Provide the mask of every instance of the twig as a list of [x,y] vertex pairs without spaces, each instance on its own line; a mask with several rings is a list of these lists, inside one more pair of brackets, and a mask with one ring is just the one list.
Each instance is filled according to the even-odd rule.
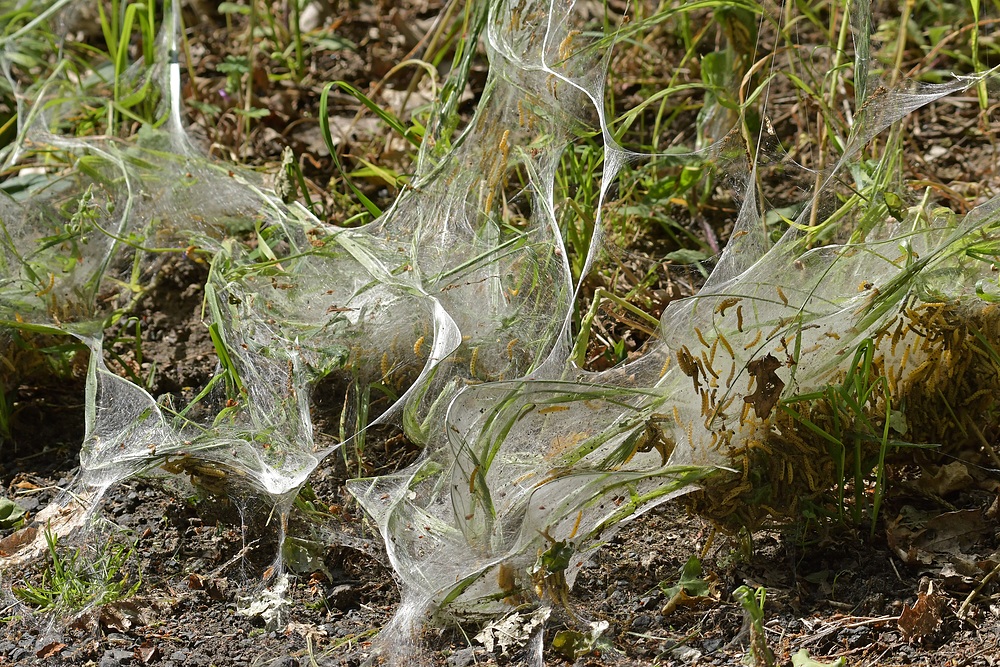
[[988,652],[996,651],[997,645],[985,647],[982,649],[964,657],[958,662],[954,663],[954,667],[963,667],[971,662],[975,658]]
[[970,606],[972,602],[985,586],[988,583],[994,579],[1000,572],[1000,563],[998,563],[980,582],[973,591],[972,590],[960,607],[956,615],[961,619],[965,621]]
[[214,578],[218,576],[226,569],[230,566],[246,556],[249,551],[260,542],[260,539],[256,539],[244,545],[234,556],[211,572],[207,576],[207,578]]
[[862,620],[851,623],[843,624],[835,622],[815,635],[809,638],[803,643],[803,647],[816,642],[820,639],[839,630],[848,629],[870,625],[875,625],[899,620],[899,616],[882,616],[880,617],[875,617]]
[[981,443],[984,449],[994,463],[996,465],[1000,466],[1000,458],[990,442],[985,437],[981,431],[971,418],[967,417],[967,422]]

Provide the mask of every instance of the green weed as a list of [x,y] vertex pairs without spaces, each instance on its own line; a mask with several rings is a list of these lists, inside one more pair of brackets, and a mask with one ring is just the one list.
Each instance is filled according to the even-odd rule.
[[733,598],[739,602],[744,612],[744,629],[749,633],[749,643],[747,652],[744,657],[743,663],[753,667],[773,667],[775,663],[775,656],[767,644],[764,626],[764,606],[766,595],[766,590],[763,586],[753,589],[744,585],[733,591]]
[[[881,502],[885,492],[885,457],[890,444],[889,436],[892,408],[888,382],[884,376],[877,373],[873,365],[875,345],[872,339],[866,339],[857,349],[842,383],[838,385],[828,385],[821,391],[789,397],[778,405],[811,433],[827,441],[830,454],[836,465],[839,518],[843,520],[849,511],[855,525],[860,525],[864,510],[869,509],[873,534]],[[790,405],[802,402],[823,402],[829,409],[832,428],[822,428]],[[868,482],[873,471],[875,476],[873,496],[869,504],[867,495]],[[845,498],[849,482],[854,494],[853,502],[849,508]],[[872,419],[881,406],[881,424]],[[877,454],[871,455],[872,443],[877,443]],[[901,445],[893,440],[892,445]],[[848,463],[852,464],[849,472]]]
[[40,583],[13,587],[12,591],[19,600],[41,611],[59,610],[70,613],[78,612],[88,607],[102,605],[131,597],[137,593],[142,582],[140,575],[131,568],[135,544],[95,543],[87,547],[69,550],[60,546],[57,534],[46,527],[45,535],[50,563],[44,572]]

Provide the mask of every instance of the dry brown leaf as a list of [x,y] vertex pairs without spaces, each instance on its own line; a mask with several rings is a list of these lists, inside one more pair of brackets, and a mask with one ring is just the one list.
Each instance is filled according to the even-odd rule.
[[889,545],[905,564],[914,566],[949,563],[956,556],[962,556],[990,534],[982,512],[975,509],[949,512],[929,517],[909,507],[904,507],[900,514],[887,528],[887,536]]
[[925,551],[941,553],[954,554],[971,548],[982,539],[988,530],[981,511],[977,509],[970,509],[944,513],[930,518],[925,525],[926,530],[916,542],[917,546]]
[[985,518],[991,521],[996,521],[1000,516],[1000,493],[994,499],[993,503],[992,503],[985,513]]
[[929,466],[923,470],[921,477],[921,484],[923,488],[939,496],[944,496],[965,489],[972,488],[975,484],[974,480],[965,464],[959,461],[955,461],[941,466]]
[[937,629],[941,621],[941,612],[944,602],[942,597],[930,592],[926,593],[920,592],[913,607],[905,603],[898,621],[898,626],[904,638],[908,641],[919,640],[934,633]]
[[19,530],[4,538],[0,539],[0,557],[8,557],[15,554],[27,544],[32,543],[36,537],[37,531],[36,527],[29,526]]
[[100,608],[99,617],[99,622],[104,628],[124,632],[135,626],[145,625],[145,620],[142,615],[141,609],[135,604],[129,601],[118,601],[113,603],[107,604]]
[[751,361],[747,365],[747,371],[755,378],[755,390],[752,394],[745,396],[744,401],[751,404],[757,417],[762,420],[769,415],[778,401],[785,384],[775,372],[782,364],[772,354],[768,354],[761,358]]
[[49,658],[57,654],[66,647],[66,644],[58,642],[52,642],[47,644],[36,652],[36,657],[43,659]]
[[162,654],[156,645],[152,645],[147,642],[136,648],[134,652],[135,658],[145,665],[159,660],[162,656]]
[[204,587],[204,578],[200,575],[193,572],[189,574],[187,582],[188,584],[188,588],[194,590],[202,590]]
[[19,531],[7,539],[12,538],[22,532],[13,542],[8,543],[9,549],[0,542],[0,555],[7,559],[3,566],[13,566],[26,562],[49,549],[45,533],[49,532],[60,538],[64,537],[83,525],[87,516],[86,509],[91,494],[81,493],[64,505],[56,501],[47,506],[36,515],[34,520],[37,525],[45,526],[45,530],[30,528]]
[[667,601],[660,613],[665,616],[670,614],[680,607],[695,607],[704,603],[711,603],[715,601],[712,597],[706,596],[693,596],[681,589]]

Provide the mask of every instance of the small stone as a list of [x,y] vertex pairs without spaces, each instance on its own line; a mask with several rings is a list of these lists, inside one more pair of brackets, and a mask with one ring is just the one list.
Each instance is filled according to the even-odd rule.
[[475,660],[475,649],[471,647],[455,651],[452,655],[448,656],[447,661],[449,667],[465,667],[470,664]]
[[357,606],[358,597],[358,593],[354,587],[348,584],[342,584],[333,588],[328,597],[328,604],[332,607],[343,611],[351,608]]
[[713,653],[717,651],[721,648],[723,643],[722,639],[718,638],[712,638],[704,641],[702,645],[707,653]]
[[670,651],[671,655],[675,658],[686,664],[698,662],[702,658],[702,653],[693,647],[685,646],[681,646]]
[[279,658],[269,663],[268,667],[301,667],[299,662],[295,657],[287,657]]
[[635,609],[638,611],[648,611],[658,606],[658,596],[643,596],[635,604]]
[[652,624],[652,618],[646,614],[641,614],[634,618],[631,625],[631,629],[636,632],[643,632],[649,628]]

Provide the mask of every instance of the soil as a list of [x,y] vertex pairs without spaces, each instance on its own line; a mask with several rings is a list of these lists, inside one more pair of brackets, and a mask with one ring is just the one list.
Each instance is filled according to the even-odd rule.
[[[544,664],[607,665],[736,665],[763,641],[782,666],[803,649],[823,664],[843,657],[848,665],[916,665],[991,666],[1000,662],[1000,550],[997,470],[984,470],[965,485],[948,483],[944,465],[926,471],[904,466],[892,470],[892,483],[875,526],[802,521],[748,534],[726,535],[687,511],[681,498],[630,521],[583,567],[573,587],[569,610],[555,605],[545,631]],[[218,497],[183,475],[157,474],[112,486],[103,501],[105,529],[132,552],[119,577],[129,585],[139,582],[135,595],[67,617],[34,612],[10,590],[43,583],[52,556],[2,569],[0,665],[289,667],[362,663],[373,655],[375,634],[391,620],[400,597],[378,533],[344,488],[345,480],[359,473],[388,472],[411,463],[420,451],[395,433],[386,430],[360,461],[331,455],[313,475],[289,523],[292,544],[287,615],[272,629],[259,617],[242,616],[243,600],[271,582],[278,535],[259,499],[247,496]],[[337,33],[359,47],[318,57],[302,83],[273,82],[257,98],[275,112],[248,137],[238,135],[236,117],[224,108],[219,119],[195,118],[193,132],[216,154],[273,171],[284,145],[290,144],[300,158],[310,191],[332,223],[348,219],[332,161],[314,134],[319,82],[342,79],[366,85],[416,48],[415,36],[441,8],[435,2],[354,6],[335,19]],[[7,496],[28,512],[27,526],[44,531],[35,516],[72,484],[82,439],[85,351],[56,382],[32,378],[17,387],[12,436],[0,452],[0,482]],[[129,341],[127,327],[110,334],[117,372],[144,377],[153,395],[189,392],[212,376],[216,359],[200,311],[207,268],[193,257],[167,261],[131,315],[141,323],[141,348]],[[930,186],[939,202],[962,212],[1000,191],[996,151],[997,117],[982,117],[969,99],[932,105],[908,122],[911,199]],[[661,260],[673,248],[665,237],[649,232],[624,240],[618,260],[639,276],[656,275],[641,291],[647,311],[657,317],[668,302],[698,289],[698,273]],[[526,647],[488,651],[473,625],[425,629],[418,663],[453,667],[528,664]],[[209,16],[197,27],[198,73],[185,88],[193,98],[217,101],[222,84],[213,78],[214,66],[240,38],[237,29]],[[404,171],[410,166],[404,151],[386,151],[385,135],[358,129],[339,150]],[[731,199],[722,191],[709,202],[704,220],[688,220],[690,228],[724,244],[733,212]],[[809,162],[796,151],[802,108],[777,101],[775,126],[788,148],[785,159]],[[561,629],[586,633],[591,623],[606,622],[609,626],[590,650],[566,657],[551,641]],[[764,174],[763,195],[776,204],[795,201],[810,184],[790,181],[778,164]],[[734,592],[742,586],[767,592],[759,629]],[[612,310],[604,310],[594,329],[608,338],[623,337],[629,323]],[[339,401],[320,398],[315,406],[318,437],[332,428]],[[598,285],[622,294],[635,286],[606,272],[584,292],[581,309]],[[348,126],[359,108],[354,99],[335,95],[331,112]],[[395,188],[371,180],[361,186],[378,204],[392,200]],[[702,570],[689,589],[672,590],[695,555]],[[64,559],[80,547],[82,559],[95,557],[93,543],[70,542],[56,548]],[[595,370],[614,363],[599,343],[592,343],[589,357]],[[13,527],[0,531],[0,556],[12,546]],[[646,335],[633,333],[625,350],[638,355]],[[404,91],[410,79],[396,75],[385,90]],[[486,71],[481,62],[473,79],[473,99]]]
[[[795,526],[739,539],[715,534],[709,524],[688,515],[680,502],[672,502],[634,520],[605,545],[581,571],[573,589],[571,614],[557,607],[546,629],[547,638],[564,629],[586,629],[589,622],[608,621],[609,627],[594,653],[569,661],[546,643],[545,664],[608,665],[739,665],[750,643],[743,608],[731,595],[739,585],[766,589],[764,632],[781,665],[803,648],[815,659],[846,657],[849,665],[992,665],[1000,651],[1000,611],[995,584],[980,588],[962,618],[957,612],[986,572],[960,574],[952,564],[963,561],[953,553],[910,564],[891,548],[893,527],[880,524],[874,538],[844,530],[822,536]],[[277,629],[266,628],[262,620],[239,615],[240,599],[257,589],[275,550],[266,527],[244,525],[225,499],[205,498],[172,480],[131,480],[111,489],[105,501],[105,517],[114,523],[119,539],[136,540],[129,568],[142,579],[137,595],[66,619],[32,614],[11,599],[0,645],[0,665],[262,665],[359,664],[371,655],[373,634],[389,621],[400,599],[376,534],[345,500],[343,465],[325,465],[313,478],[314,505],[334,506],[334,520],[346,533],[324,543],[302,541],[316,550],[290,581],[288,616]],[[478,627],[426,629],[421,665],[527,664],[523,650],[489,652],[473,639]],[[50,476],[21,474],[7,481],[9,492],[23,507],[39,509],[68,482],[76,460],[67,454]],[[986,494],[961,493],[951,504],[988,519],[955,554],[980,554],[985,564],[997,565],[996,507],[990,508]],[[708,591],[668,611],[666,588],[676,583],[686,562],[699,553]],[[929,631],[907,638],[898,619],[929,590],[940,610]],[[4,571],[5,584],[38,583],[42,562]],[[882,516],[904,516],[913,498],[900,494]],[[309,538],[316,527],[299,513],[289,534]]]

